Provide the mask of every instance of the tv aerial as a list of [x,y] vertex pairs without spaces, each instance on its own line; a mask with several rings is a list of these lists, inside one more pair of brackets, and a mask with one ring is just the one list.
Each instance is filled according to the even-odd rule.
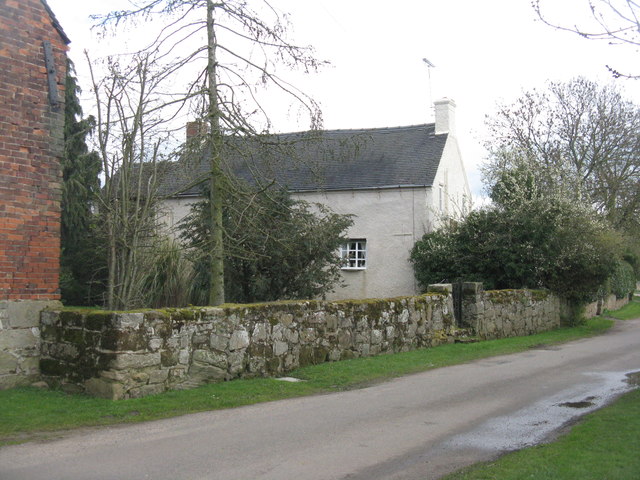
[[427,65],[428,73],[428,80],[429,108],[433,113],[434,119],[435,117],[435,108],[433,104],[432,93],[431,70],[433,68],[435,68],[435,65],[430,61],[426,58],[423,58],[422,61]]

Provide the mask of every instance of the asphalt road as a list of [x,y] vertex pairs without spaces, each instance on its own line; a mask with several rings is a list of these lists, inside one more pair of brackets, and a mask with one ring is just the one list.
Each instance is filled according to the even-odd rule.
[[432,479],[473,462],[491,459],[503,452],[542,441],[574,417],[599,407],[630,388],[625,380],[628,373],[640,371],[640,320],[620,322],[608,334],[551,348],[542,347],[514,355],[496,357],[458,366],[438,369],[359,390],[192,415],[144,424],[104,428],[80,432],[59,440],[0,448],[0,480],[75,479],[172,480],[183,479],[231,480],[284,479],[368,479]]

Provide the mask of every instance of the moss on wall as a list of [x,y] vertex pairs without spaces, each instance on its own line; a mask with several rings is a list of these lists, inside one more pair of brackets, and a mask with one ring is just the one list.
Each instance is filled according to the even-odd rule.
[[[188,388],[207,381],[220,381],[230,378],[281,375],[299,366],[434,346],[462,339],[466,341],[475,333],[484,338],[515,334],[523,328],[508,325],[506,317],[525,310],[541,311],[536,302],[548,299],[548,293],[543,291],[506,290],[470,296],[475,302],[474,331],[459,329],[454,318],[452,296],[444,290],[415,297],[334,301],[289,301],[242,305],[229,304],[219,307],[172,308],[131,312],[63,311],[43,328],[47,352],[43,365],[51,377],[57,376],[81,384],[88,378],[93,378],[91,385],[104,381],[118,384],[119,398],[127,398],[174,388]],[[546,328],[545,322],[523,322],[528,329]]]
[[536,301],[544,301],[548,299],[551,293],[547,290],[530,290],[531,295],[533,300]]
[[548,300],[550,293],[545,290],[512,289],[505,289],[503,290],[488,290],[484,292],[487,300],[499,304],[507,304],[515,302],[513,301],[518,301],[525,304],[531,301],[538,302]]

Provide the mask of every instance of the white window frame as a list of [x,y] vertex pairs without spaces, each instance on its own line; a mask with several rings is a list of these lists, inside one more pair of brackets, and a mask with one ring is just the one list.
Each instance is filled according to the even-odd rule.
[[367,267],[367,243],[366,239],[358,238],[360,239],[349,239],[347,243],[340,246],[340,255],[344,262],[341,270],[365,270]]

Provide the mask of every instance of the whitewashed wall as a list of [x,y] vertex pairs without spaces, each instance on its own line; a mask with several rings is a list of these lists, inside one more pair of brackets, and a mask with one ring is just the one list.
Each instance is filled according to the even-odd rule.
[[183,198],[173,198],[164,200],[161,209],[159,219],[161,224],[165,226],[168,234],[177,237],[176,229],[178,224],[190,211],[192,205],[203,199],[200,197],[185,197]]
[[470,212],[471,200],[471,194],[466,174],[462,160],[457,139],[450,134],[442,154],[440,164],[433,183],[432,194],[427,198],[432,225],[437,228],[445,218],[453,218],[458,219]]
[[365,270],[343,270],[344,286],[328,296],[329,299],[370,298],[384,298],[417,294],[417,287],[409,257],[410,251],[414,244],[427,230],[429,222],[426,206],[426,188],[395,188],[390,189],[320,192],[312,192],[294,195],[295,197],[306,201],[326,204],[337,213],[354,215],[354,224],[347,233],[349,238],[367,240],[367,266]]

